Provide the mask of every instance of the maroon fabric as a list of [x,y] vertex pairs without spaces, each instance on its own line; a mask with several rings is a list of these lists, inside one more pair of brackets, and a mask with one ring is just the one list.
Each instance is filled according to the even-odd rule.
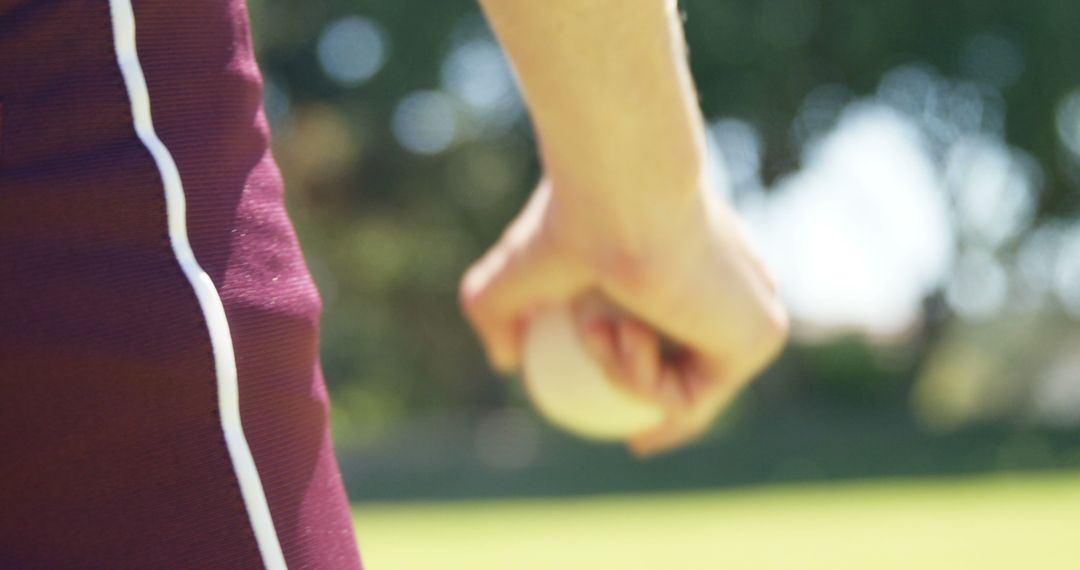
[[[256,568],[261,561],[221,430],[213,356],[204,317],[169,245],[161,177],[150,154],[134,133],[127,95],[114,53],[108,1],[0,0],[0,388],[0,567],[115,567]],[[328,434],[326,393],[317,361],[318,299],[283,208],[281,179],[268,149],[268,132],[261,108],[261,83],[252,54],[243,0],[134,1],[137,47],[148,85],[155,130],[177,163],[187,199],[189,235],[195,254],[222,296],[236,352],[242,419],[288,566],[295,568],[356,568],[360,566],[346,500]]]

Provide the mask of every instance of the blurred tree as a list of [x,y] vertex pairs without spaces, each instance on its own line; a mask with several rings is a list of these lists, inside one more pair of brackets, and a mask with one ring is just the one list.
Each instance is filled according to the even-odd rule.
[[[267,84],[267,108],[275,134],[275,150],[287,180],[290,207],[325,300],[323,351],[325,371],[341,416],[350,428],[375,432],[404,414],[444,409],[473,412],[504,404],[512,392],[487,369],[478,346],[458,312],[455,292],[458,275],[491,243],[524,200],[539,173],[528,123],[514,94],[504,93],[510,77],[472,0],[324,0],[250,0],[255,37]],[[887,72],[911,63],[970,86],[1007,111],[999,130],[1005,141],[1027,152],[1044,174],[1036,208],[1039,219],[1070,218],[1080,207],[1074,188],[1080,172],[1080,157],[1062,141],[1059,105],[1080,83],[1075,36],[1080,28],[1080,4],[1073,0],[956,0],[684,0],[691,62],[707,118],[736,117],[756,131],[762,147],[761,173],[766,185],[798,168],[805,144],[832,128],[845,102],[873,95]],[[796,383],[802,375],[815,379],[796,390],[764,390],[766,396],[872,405],[907,403],[909,385],[931,346],[912,352],[900,365],[882,365],[881,349],[855,336],[798,347],[768,381]],[[891,343],[922,347],[923,330]],[[806,111],[813,102],[830,102],[815,114]]]

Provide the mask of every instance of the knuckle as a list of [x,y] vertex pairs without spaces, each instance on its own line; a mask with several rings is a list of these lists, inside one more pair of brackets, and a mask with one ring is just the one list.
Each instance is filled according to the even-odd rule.
[[483,297],[484,288],[479,275],[475,267],[468,270],[462,277],[458,286],[458,302],[464,313],[471,319],[475,319],[482,311]]
[[762,309],[762,313],[756,332],[751,338],[751,350],[747,353],[755,355],[756,364],[762,367],[777,356],[782,350],[786,344],[790,333],[790,322],[785,307],[777,300],[773,300]]
[[475,293],[466,287],[464,278],[459,285],[458,290],[458,303],[465,315],[471,317],[475,310],[476,301],[476,297]]
[[777,301],[773,305],[768,313],[764,343],[764,348],[769,358],[776,356],[783,348],[786,344],[790,333],[790,321],[787,312],[781,302]]

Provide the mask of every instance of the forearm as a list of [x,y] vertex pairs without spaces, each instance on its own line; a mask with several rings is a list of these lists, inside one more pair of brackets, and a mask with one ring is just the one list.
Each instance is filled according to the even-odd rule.
[[480,0],[491,24],[513,64],[537,132],[542,158],[548,175],[558,178],[560,190],[582,194],[585,201],[652,199],[659,193],[695,192],[700,182],[705,157],[702,121],[686,61],[684,41],[675,0]]

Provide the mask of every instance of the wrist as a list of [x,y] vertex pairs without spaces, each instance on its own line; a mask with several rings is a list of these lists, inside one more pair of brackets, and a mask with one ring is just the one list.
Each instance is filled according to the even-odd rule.
[[633,144],[620,144],[616,141],[600,141],[594,145],[583,143],[559,146],[558,150],[551,150],[541,144],[540,152],[546,178],[553,183],[553,190],[559,198],[599,207],[601,212],[624,207],[636,208],[673,201],[684,201],[701,191],[709,171],[708,159],[703,135],[699,137],[693,132],[681,133],[658,133],[636,136]]
[[630,257],[651,256],[666,249],[672,240],[690,244],[705,233],[709,222],[708,211],[716,205],[710,203],[719,199],[704,169],[696,165],[663,178],[654,177],[652,168],[638,176],[620,177],[613,183],[606,180],[584,185],[579,178],[563,177],[552,171],[547,178],[551,193],[551,216],[553,237],[592,257],[598,256]]

